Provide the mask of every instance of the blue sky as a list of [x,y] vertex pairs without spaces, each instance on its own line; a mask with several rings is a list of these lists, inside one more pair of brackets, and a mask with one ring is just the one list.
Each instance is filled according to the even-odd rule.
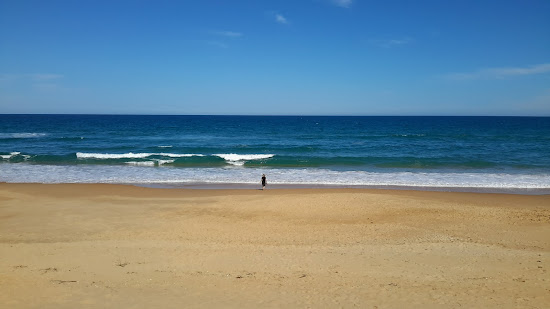
[[0,113],[181,114],[368,115],[533,115],[550,116],[550,1],[465,0],[447,1],[367,1],[363,0],[221,1],[134,1],[111,0],[54,1],[0,0]]

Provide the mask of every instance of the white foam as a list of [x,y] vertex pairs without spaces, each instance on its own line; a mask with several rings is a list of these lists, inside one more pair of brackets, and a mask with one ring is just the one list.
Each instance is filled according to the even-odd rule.
[[201,154],[183,154],[165,153],[158,153],[156,154],[150,154],[153,155],[157,155],[171,157],[176,157],[174,158],[183,157],[192,157],[197,156],[202,157],[205,155]]
[[83,153],[77,152],[79,153],[76,153],[77,158],[81,159],[84,158],[105,159],[111,159],[132,158],[145,158],[151,155],[152,154],[146,153],[130,153],[120,154],[116,154],[88,153]]
[[163,160],[157,159],[159,160],[154,160],[159,164],[157,165],[162,165],[172,163],[176,160]]
[[4,163],[0,165],[0,182],[31,183],[171,183],[175,184],[190,183],[221,183],[254,184],[259,183],[261,174],[267,174],[269,184],[328,185],[394,187],[470,188],[523,189],[540,189],[550,193],[550,173],[533,174],[519,173],[439,173],[399,172],[340,171],[312,168],[294,169],[234,168],[221,167],[217,168],[150,168],[156,164],[153,160],[125,165],[44,165],[19,163],[15,164]]
[[86,159],[90,158],[97,159],[113,159],[136,158],[145,158],[153,156],[180,157],[204,156],[200,154],[185,154],[163,153],[128,153],[120,154],[98,153],[85,153],[77,152],[76,155],[78,159]]
[[[20,152],[12,152],[8,155],[0,155],[1,158],[4,159],[8,160],[9,159],[15,156],[20,154]],[[28,157],[27,155],[26,157]]]
[[231,153],[232,154],[214,154],[214,156],[217,156],[224,159],[225,160],[230,164],[237,166],[241,166],[244,165],[245,161],[266,159],[275,156],[274,154],[245,154],[243,155]]
[[155,162],[153,161],[129,161],[124,163],[131,165],[144,166],[155,166]]
[[171,148],[174,146],[170,145],[163,145],[159,146],[156,147],[160,148]]
[[0,138],[37,138],[42,137],[47,135],[47,133],[0,133]]
[[228,161],[228,163],[229,163],[236,166],[243,166],[245,163],[245,161]]
[[230,153],[232,154],[214,154],[214,156],[217,156],[222,158],[227,161],[233,161],[231,162],[239,161],[258,160],[262,159],[266,159],[276,156],[273,154],[243,154],[245,155]]

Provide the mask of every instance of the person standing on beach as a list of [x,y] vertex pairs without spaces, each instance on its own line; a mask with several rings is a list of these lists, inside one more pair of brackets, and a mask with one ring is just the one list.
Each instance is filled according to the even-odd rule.
[[264,174],[262,174],[261,182],[262,186],[262,190],[264,190],[266,185],[266,175]]

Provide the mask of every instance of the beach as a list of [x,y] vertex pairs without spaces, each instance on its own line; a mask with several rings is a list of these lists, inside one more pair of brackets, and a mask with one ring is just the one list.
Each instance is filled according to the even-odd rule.
[[0,307],[7,308],[259,308],[353,308],[547,308],[550,303],[550,277],[548,273],[550,245],[550,196],[393,190],[345,189],[211,190],[164,189],[110,184],[0,184]]
[[339,0],[303,1],[43,1],[0,1],[0,309],[147,308],[541,308],[550,309],[550,54],[550,1],[432,1],[428,3]]

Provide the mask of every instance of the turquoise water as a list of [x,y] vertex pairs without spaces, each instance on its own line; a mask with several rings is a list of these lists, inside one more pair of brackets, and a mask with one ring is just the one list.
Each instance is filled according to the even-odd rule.
[[0,182],[94,182],[179,185],[232,183],[237,184],[258,183],[260,174],[267,173],[271,184],[332,185],[385,187],[484,188],[550,190],[550,118],[524,117],[339,117],[241,116],[132,116],[110,115],[0,115]]

